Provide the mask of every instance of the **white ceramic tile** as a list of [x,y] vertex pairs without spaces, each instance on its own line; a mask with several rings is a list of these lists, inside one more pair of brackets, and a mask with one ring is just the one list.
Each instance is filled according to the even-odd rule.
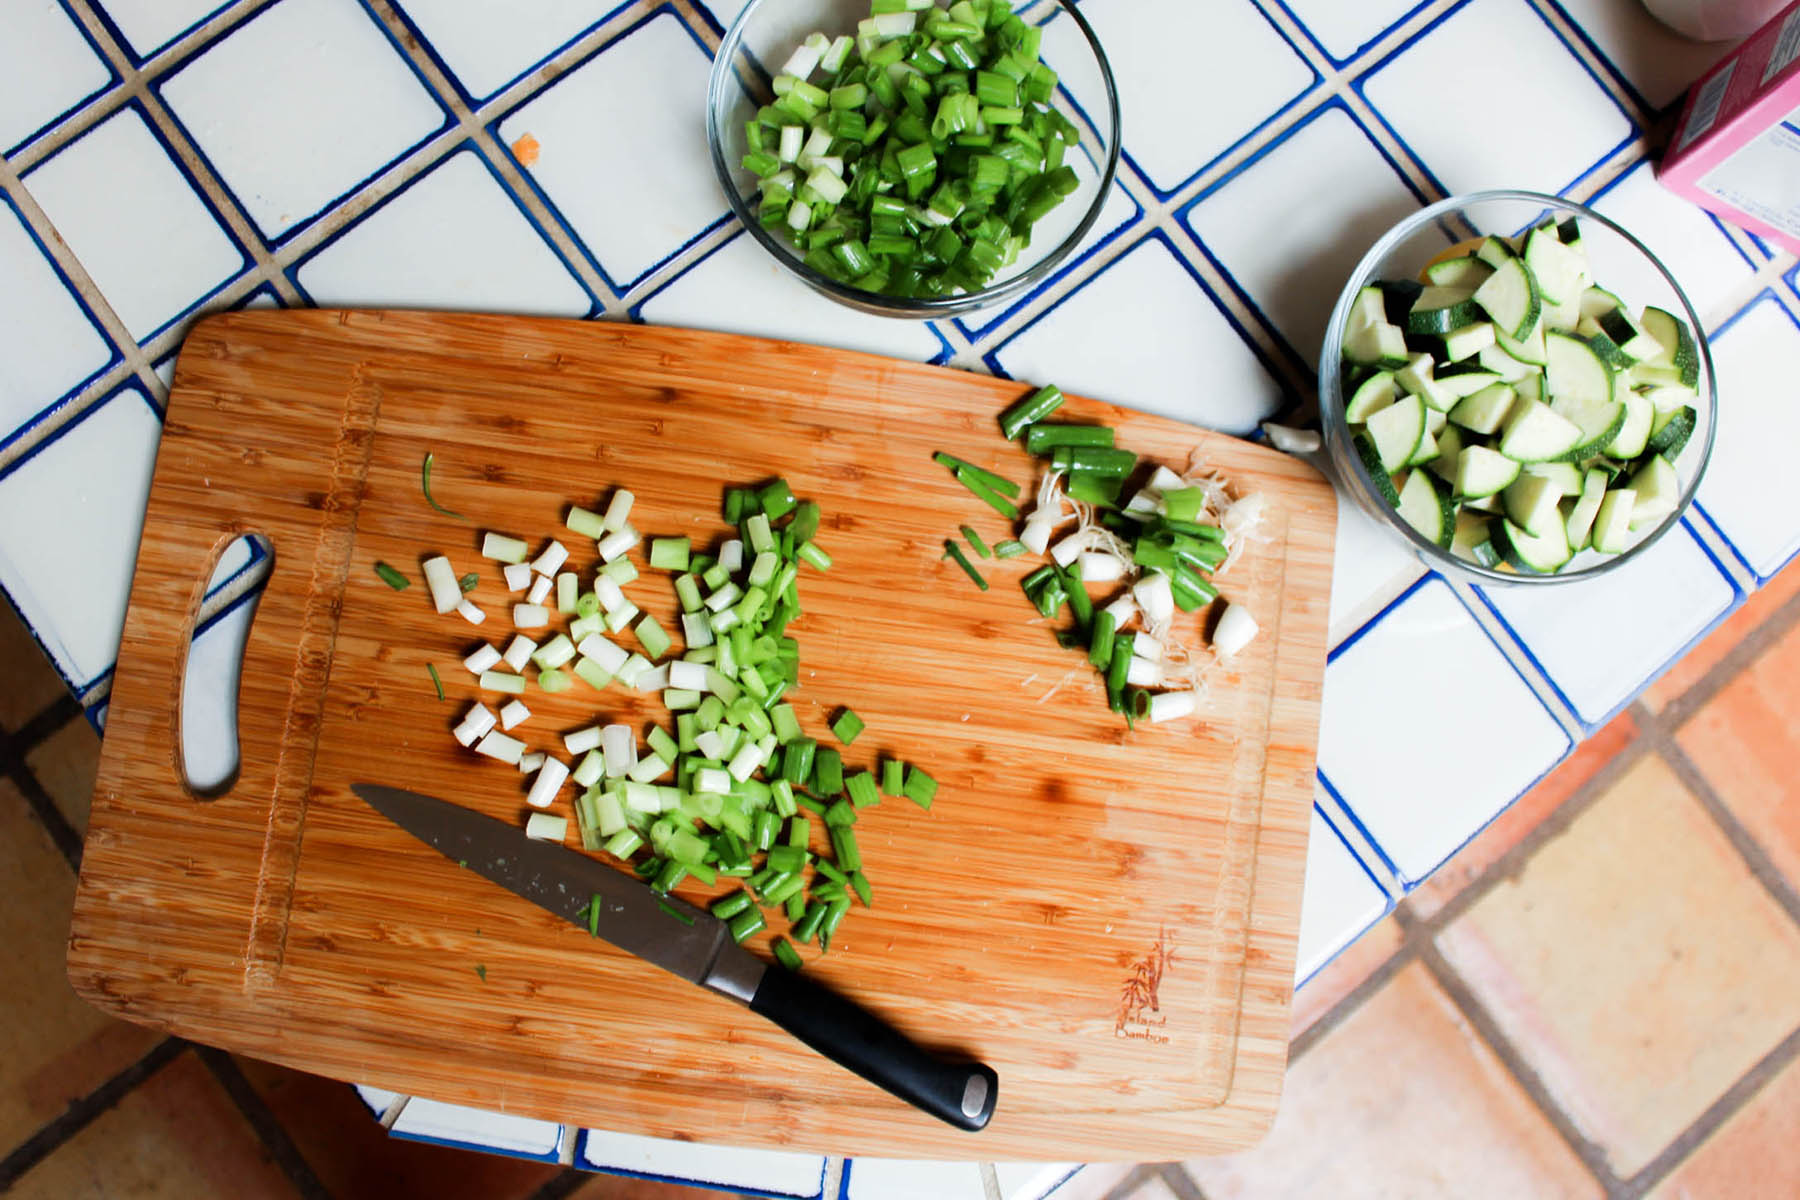
[[640,314],[646,322],[791,339],[921,361],[935,358],[944,344],[921,322],[878,317],[857,312],[812,291],[784,268],[747,233],[741,233],[643,304]]
[[11,207],[0,203],[0,316],[0,444],[32,417],[108,364],[114,355],[110,346],[59,276]]
[[1041,1200],[1056,1193],[1082,1167],[1074,1163],[1012,1163],[1000,1162],[994,1164],[1000,1196],[1004,1200]]
[[1471,0],[1365,80],[1364,93],[1451,195],[1498,186],[1558,192],[1575,182],[1633,131],[1623,112],[1525,0]]
[[416,1097],[409,1102],[392,1128],[396,1135],[461,1143],[520,1154],[537,1156],[553,1154],[557,1148],[561,1126],[552,1122],[493,1112]]
[[1342,0],[1282,0],[1291,12],[1308,30],[1331,56],[1340,61],[1348,59],[1359,49],[1379,36],[1418,4],[1420,0],[1360,0],[1356,3],[1346,3]]
[[[704,145],[704,105],[710,58],[672,11],[665,11],[603,50],[500,122],[501,139],[509,145],[528,132],[540,143],[540,156],[528,171],[614,282],[624,289],[727,213],[727,203],[717,186]],[[596,114],[631,114],[629,119],[603,118]],[[641,98],[654,95],[658,103],[645,105]]]
[[166,390],[172,388],[177,359],[176,355],[171,354],[154,364],[153,369],[155,373],[162,382]]
[[[1326,326],[1344,282],[1367,249],[1391,226],[1420,207],[1419,201],[1346,110],[1333,106],[1324,110],[1183,213],[1185,222],[1306,362],[1316,365]],[[1331,195],[1331,204],[1294,204],[1294,197]]]
[[301,264],[295,276],[300,286],[321,306],[365,305],[583,316],[593,307],[590,297],[472,150],[456,153]]
[[1553,0],[1594,43],[1601,53],[1653,108],[1662,109],[1673,101],[1735,45],[1735,41],[1697,42],[1678,35],[1651,16],[1641,0]]
[[445,114],[357,0],[279,0],[160,82],[157,89],[261,230],[272,238],[285,234],[380,171],[444,124]]
[[786,1196],[813,1197],[821,1193],[825,1159],[820,1155],[724,1147],[593,1130],[585,1131],[580,1165],[683,1179],[720,1187],[746,1187]]
[[1295,973],[1296,984],[1303,983],[1389,911],[1389,899],[1316,806],[1312,812]]
[[[1119,97],[1125,150],[1159,189],[1172,190],[1307,90],[1314,80],[1313,71],[1249,0],[1211,0],[1203,5],[1188,0],[1085,0],[1080,9],[1094,29],[1110,61]],[[1060,54],[1073,60],[1078,32],[1071,21],[1058,19],[1045,28],[1044,57],[1053,63]]]
[[1319,768],[1409,886],[1422,879],[1569,750],[1570,740],[1445,584],[1433,576],[1342,650],[1326,669],[1319,750]]
[[[1728,313],[1723,306],[1739,292],[1752,273],[1752,268],[1706,211],[1668,191],[1655,180],[1653,165],[1647,160],[1633,167],[1592,202],[1592,206],[1643,241],[1676,279],[1705,324],[1712,325]],[[1634,261],[1609,264],[1605,275],[1595,271],[1606,287],[1626,298],[1659,291],[1653,269]]]
[[1792,316],[1773,298],[1765,298],[1752,306],[1712,342],[1720,399],[1717,432],[1713,454],[1696,497],[1699,504],[1761,576],[1769,576],[1800,547],[1800,507],[1783,501],[1781,488],[1793,478],[1793,453],[1800,444],[1800,403],[1796,403],[1793,374],[1800,357],[1800,333]]
[[233,242],[135,108],[126,108],[99,124],[24,176],[25,184],[133,337],[144,341],[249,265],[246,256]]
[[1229,432],[1245,434],[1283,405],[1281,389],[1209,295],[1159,238],[1147,238],[1063,300],[1050,314],[996,349],[993,358],[1014,379],[1057,384],[1067,390]]
[[1350,634],[1423,571],[1419,558],[1392,532],[1381,525],[1340,489],[1338,493],[1338,519],[1336,529],[1329,620],[1331,642],[1335,644]]
[[184,671],[181,704],[182,763],[189,786],[203,791],[218,787],[235,773],[239,760],[237,702],[243,653],[256,607],[255,597],[247,597],[194,638]]
[[141,58],[146,58],[187,30],[226,6],[221,0],[103,0],[96,6],[104,9],[134,52]]
[[5,36],[0,38],[0,153],[15,148],[110,83],[113,75],[57,0],[9,0],[0,19],[5,25]]
[[479,100],[486,99],[603,19],[620,0],[528,0],[506,4],[468,0],[403,0],[396,4],[416,26],[468,93]]
[[366,1085],[354,1085],[359,1097],[378,1117],[400,1094]]
[[1584,721],[1597,724],[1628,699],[1736,601],[1736,591],[1684,525],[1669,531],[1639,558],[1617,570],[1570,587],[1491,587],[1483,591]]
[[845,1164],[848,1179],[843,1192],[846,1200],[987,1200],[979,1163],[858,1158]]
[[[1141,215],[1141,209],[1116,182],[1109,191],[1092,226],[1049,279],[1037,287],[1048,287],[1079,263],[1087,254],[1132,223]],[[1083,215],[1083,210],[1067,204],[1051,211],[1033,230],[1034,245],[1055,246],[1072,231]],[[984,331],[1032,300],[1030,296],[1007,307],[991,307],[968,314],[958,320],[966,330]],[[1071,162],[1079,174],[1085,174],[1093,169],[1083,155]]]
[[79,687],[110,668],[116,656],[160,431],[159,421],[146,396],[133,385],[115,393],[0,479],[0,574],[20,611],[68,679]]

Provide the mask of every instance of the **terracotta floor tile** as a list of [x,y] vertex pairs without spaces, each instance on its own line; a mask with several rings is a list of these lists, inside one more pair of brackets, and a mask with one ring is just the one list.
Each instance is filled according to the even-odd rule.
[[1413,915],[1428,919],[1524,839],[1637,736],[1637,725],[1627,710],[1582,742],[1555,770],[1496,818],[1486,829],[1411,894],[1406,902]]
[[1651,1194],[1652,1200],[1711,1200],[1716,1197],[1749,1200],[1761,1196],[1789,1200],[1800,1188],[1800,1141],[1793,1136],[1800,1123],[1800,1063],[1791,1063],[1785,1071],[1767,1084],[1681,1164]]
[[1642,702],[1653,711],[1660,712],[1702,678],[1765,620],[1800,592],[1800,560],[1792,563],[1746,600],[1744,604],[1643,693]]
[[349,1085],[240,1056],[238,1065],[284,1128],[309,1166],[336,1200],[388,1200],[414,1196],[445,1200],[515,1200],[528,1196],[562,1170],[555,1165],[409,1141],[387,1136]]
[[0,729],[16,730],[64,693],[65,688],[60,678],[12,609],[4,600],[0,600],[0,678],[8,682],[0,690]]
[[1391,914],[1372,927],[1311,978],[1296,992],[1292,1007],[1290,1037],[1297,1037],[1364,981],[1391,956],[1404,938],[1397,921]]
[[1749,872],[1722,833],[1659,756],[1645,756],[1567,830],[1540,848],[1517,878],[1501,884],[1440,935],[1440,946],[1575,1122],[1606,1151],[1616,1172],[1628,1176],[1648,1161],[1800,1021],[1800,933]]
[[1398,972],[1390,983],[1292,1065],[1274,1127],[1262,1145],[1239,1155],[1185,1163],[1210,1200],[1254,1200],[1295,1197],[1416,1197],[1454,1195],[1479,1180],[1485,1195],[1546,1198],[1599,1195],[1599,1187],[1423,967],[1415,963]]
[[1795,685],[1800,666],[1800,626],[1795,627],[1761,654],[1681,727],[1676,739],[1740,822],[1752,833],[1795,887],[1800,888],[1800,771],[1800,688]]
[[11,1194],[13,1200],[68,1200],[91,1197],[101,1200],[193,1200],[202,1197],[230,1197],[234,1200],[293,1200],[298,1194],[226,1093],[191,1050],[162,1069],[23,1176]]
[[76,878],[11,783],[0,781],[0,880],[6,881],[7,899],[0,907],[0,946],[6,950],[4,1020],[0,1022],[0,1155],[13,1148],[65,1109],[69,1102],[86,1094],[147,1053],[159,1038],[153,1032],[112,1020],[78,999],[66,981],[64,957]]
[[52,797],[63,814],[79,833],[85,834],[91,794],[99,763],[100,739],[84,717],[77,715],[27,754],[26,762],[33,775]]

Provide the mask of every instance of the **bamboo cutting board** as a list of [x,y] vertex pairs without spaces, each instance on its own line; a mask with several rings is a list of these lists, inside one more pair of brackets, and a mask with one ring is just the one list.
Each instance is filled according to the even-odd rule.
[[[1272,1119],[1283,1071],[1324,657],[1335,498],[1320,476],[1293,458],[1189,426],[1072,397],[1060,416],[1114,424],[1122,445],[1180,468],[1192,452],[1272,503],[1263,536],[1221,581],[1265,631],[1229,669],[1216,669],[1202,717],[1129,732],[1016,588],[1031,560],[982,564],[994,587],[982,593],[939,555],[963,522],[998,541],[1008,530],[929,457],[944,449],[1022,482],[1034,478],[1023,450],[999,439],[993,418],[1022,385],[877,357],[737,336],[612,324],[445,314],[281,312],[220,315],[199,323],[181,351],[136,568],[71,934],[69,974],[84,998],[130,1020],[311,1071],[453,1102],[624,1131],[741,1145],[931,1158],[1102,1160],[1175,1158],[1247,1145]],[[920,763],[941,781],[931,812],[888,798],[857,824],[876,907],[852,912],[830,954],[807,968],[925,1044],[978,1056],[1000,1072],[1000,1108],[986,1132],[960,1135],[893,1100],[739,1008],[612,949],[441,858],[350,796],[352,780],[393,783],[522,820],[524,784],[517,771],[458,748],[448,731],[476,691],[458,660],[484,636],[505,648],[514,598],[477,551],[482,530],[565,539],[587,579],[594,548],[561,528],[568,502],[599,508],[615,484],[638,494],[632,522],[647,534],[721,538],[720,487],[775,474],[823,505],[831,571],[802,575],[800,717],[814,736],[839,704],[868,721],[846,768],[892,755]],[[182,783],[177,725],[183,654],[213,561],[247,531],[273,543],[274,567],[249,638],[239,705],[242,770],[228,794],[200,799]],[[559,752],[561,732],[599,721],[667,722],[656,700],[578,684],[566,694],[524,696],[534,718],[514,733]],[[433,611],[416,564],[440,551],[482,580],[471,598],[491,615],[481,630]],[[668,575],[647,570],[627,594],[678,630]],[[435,452],[434,494],[469,522],[435,513],[420,495],[420,462]],[[393,592],[371,570],[382,559],[415,576],[413,588]],[[426,665],[435,663],[451,696],[435,700]]]

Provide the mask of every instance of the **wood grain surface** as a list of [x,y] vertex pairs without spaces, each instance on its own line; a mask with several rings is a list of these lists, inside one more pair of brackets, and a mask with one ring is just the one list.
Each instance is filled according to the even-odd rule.
[[[1315,754],[1336,504],[1328,484],[1299,460],[1197,428],[1072,397],[1062,415],[1114,424],[1122,445],[1180,468],[1192,453],[1272,502],[1262,537],[1221,580],[1265,632],[1212,683],[1201,717],[1127,732],[1073,652],[1060,649],[1015,586],[1032,560],[982,564],[994,587],[980,593],[940,553],[963,522],[998,541],[1008,529],[929,458],[943,449],[1025,482],[1032,464],[993,424],[1022,384],[811,346],[666,328],[486,316],[318,311],[224,314],[198,323],[180,354],[133,584],[71,935],[69,974],[84,998],[124,1018],[310,1071],[449,1101],[597,1127],[729,1144],[910,1157],[1077,1160],[1168,1159],[1247,1145],[1271,1121],[1282,1079]],[[477,692],[458,660],[484,637],[504,649],[514,598],[477,551],[482,530],[565,539],[586,579],[597,556],[560,523],[570,501],[598,508],[616,484],[638,494],[632,522],[645,533],[721,539],[720,488],[778,474],[821,505],[833,570],[803,574],[799,713],[814,736],[840,704],[867,720],[847,767],[894,755],[923,764],[942,784],[931,812],[888,798],[857,825],[876,900],[809,969],[925,1044],[981,1057],[1001,1075],[999,1112],[980,1135],[950,1131],[802,1047],[748,1012],[625,955],[446,861],[349,795],[352,780],[386,781],[522,820],[523,777],[455,745],[448,730]],[[239,705],[243,768],[227,794],[201,799],[183,784],[177,723],[185,646],[212,562],[247,531],[269,539],[275,564],[249,639]],[[555,697],[531,690],[525,740],[558,751],[561,732],[598,721],[667,722],[657,698],[582,685]],[[481,629],[433,612],[417,564],[437,552],[482,578],[472,597],[491,617]],[[669,576],[648,570],[627,594],[677,630]],[[421,498],[419,466],[434,451],[434,492],[468,522],[437,514]],[[413,588],[393,592],[371,570],[382,559],[414,576]],[[425,665],[437,664],[450,698],[436,701]]]

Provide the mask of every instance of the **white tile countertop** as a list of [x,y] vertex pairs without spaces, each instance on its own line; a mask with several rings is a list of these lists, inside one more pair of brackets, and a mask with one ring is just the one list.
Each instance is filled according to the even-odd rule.
[[[247,305],[400,305],[693,325],[811,341],[1041,381],[1242,435],[1274,416],[1305,418],[1327,313],[1348,270],[1379,232],[1419,206],[1451,193],[1503,185],[1564,194],[1621,221],[1663,258],[1688,291],[1711,336],[1721,399],[1716,455],[1693,510],[1653,553],[1599,582],[1555,594],[1486,591],[1427,572],[1351,505],[1342,506],[1299,973],[1301,982],[1353,941],[1800,549],[1800,508],[1766,501],[1800,433],[1789,375],[1800,358],[1800,267],[1658,187],[1649,157],[1652,129],[1726,45],[1693,45],[1662,29],[1632,0],[1081,0],[1119,76],[1125,145],[1117,185],[1085,243],[1040,290],[997,310],[925,324],[868,318],[815,296],[783,273],[731,221],[705,157],[702,108],[706,73],[736,0],[0,0],[0,584],[96,724],[101,726],[173,357],[196,314]],[[924,1164],[701,1148],[363,1091],[397,1135],[787,1197],[1043,1197],[1079,1175],[1075,1164]],[[206,597],[183,705],[196,777],[230,770],[235,663],[267,560],[246,544],[222,562]],[[1454,793],[1434,786],[1446,765],[1504,740],[1514,751]],[[1439,668],[1399,690],[1378,662],[1425,647]],[[525,133],[543,148],[530,164],[509,149]]]

